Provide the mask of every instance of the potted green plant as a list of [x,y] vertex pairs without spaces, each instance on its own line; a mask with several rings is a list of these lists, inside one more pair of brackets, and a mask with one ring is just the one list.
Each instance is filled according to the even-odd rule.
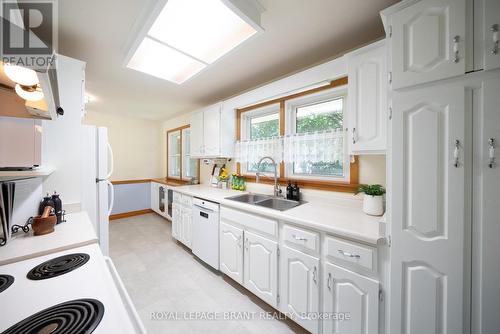
[[366,214],[376,216],[380,216],[384,214],[383,196],[386,192],[385,188],[380,184],[370,185],[363,184],[359,186],[357,193],[364,193],[363,204],[363,210]]

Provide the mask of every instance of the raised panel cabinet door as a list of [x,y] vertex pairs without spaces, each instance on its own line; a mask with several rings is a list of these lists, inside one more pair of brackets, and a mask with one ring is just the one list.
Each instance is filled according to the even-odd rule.
[[280,309],[283,313],[290,314],[294,314],[294,320],[306,329],[312,333],[319,333],[319,322],[317,316],[319,309],[319,283],[320,285],[319,274],[320,264],[319,259],[304,253],[285,246],[281,247],[280,270]]
[[187,247],[191,248],[192,236],[192,210],[187,208],[182,208],[182,241]]
[[204,138],[205,152],[204,152],[206,156],[215,156],[219,155],[220,149],[220,133],[221,129],[220,124],[221,121],[220,116],[220,104],[217,104],[209,108],[204,111]]
[[237,282],[243,285],[243,230],[235,226],[220,221],[220,270],[225,274]]
[[393,138],[392,177],[391,259],[390,264],[391,275],[390,334],[424,333],[428,334],[463,333],[464,295],[464,274],[465,250],[464,232],[466,228],[465,205],[465,176],[470,164],[470,138],[465,138],[465,88],[461,86],[444,86],[421,89],[409,93],[394,93],[392,129]]
[[484,29],[483,33],[484,39],[483,45],[484,49],[484,69],[487,70],[495,69],[500,67],[500,40],[499,42],[500,34],[500,1],[496,0],[484,0],[483,8],[484,14]]
[[500,207],[499,202],[500,192],[500,77],[486,80],[483,84],[483,105],[474,110],[475,138],[474,148],[473,211],[473,241],[472,270],[473,276],[472,333],[479,334],[498,333],[500,326],[500,318],[498,312],[500,308],[500,266],[498,262],[500,251]]
[[190,121],[190,153],[192,157],[199,156],[203,156],[204,120],[204,116],[202,111],[195,113],[191,116]]
[[158,200],[157,183],[153,182],[152,181],[150,186],[151,192],[151,209],[156,212],[158,211],[158,203],[157,205]]
[[244,252],[244,286],[260,298],[272,306],[277,307],[277,247],[277,242],[268,239],[247,231],[245,231],[244,240],[245,247]]
[[181,236],[180,235],[180,227],[182,222],[181,221],[182,219],[179,206],[177,204],[173,203],[172,224],[172,235],[176,240],[180,240]]
[[392,18],[392,35],[391,40],[392,64],[391,68],[392,74],[392,85],[394,89],[400,88],[460,75],[465,74],[465,53],[467,41],[465,36],[466,26],[466,0],[422,0],[411,5],[394,14]]
[[350,142],[351,154],[368,153],[385,153],[386,148],[387,126],[387,79],[386,54],[385,41],[381,41],[368,46],[360,50],[356,51],[348,57],[348,75],[349,79],[348,88],[348,97],[349,101],[348,106],[349,113],[348,118],[351,138]]
[[[323,288],[324,294],[324,313],[332,316],[323,321],[323,334],[374,334],[378,333],[379,326],[378,322],[379,312],[379,282],[373,279],[358,274],[333,264],[325,263],[324,284]],[[425,332],[417,332],[421,334]]]

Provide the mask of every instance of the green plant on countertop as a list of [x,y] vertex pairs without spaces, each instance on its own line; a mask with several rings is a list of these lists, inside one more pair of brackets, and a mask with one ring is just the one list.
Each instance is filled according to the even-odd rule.
[[386,192],[385,188],[381,185],[377,184],[373,185],[361,184],[363,185],[360,185],[356,193],[356,194],[361,193],[363,193],[370,196],[381,196],[385,194]]

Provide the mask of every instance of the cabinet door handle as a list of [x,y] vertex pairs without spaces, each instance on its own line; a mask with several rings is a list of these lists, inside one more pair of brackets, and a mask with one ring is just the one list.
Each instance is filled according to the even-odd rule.
[[308,239],[303,237],[299,237],[293,234],[292,236],[295,240],[300,241],[307,241]]
[[246,238],[245,243],[245,248],[248,252],[249,247],[249,243],[248,238]]
[[241,234],[238,238],[238,239],[237,243],[239,248],[242,248],[242,237]]
[[352,136],[352,143],[355,144],[356,144],[356,129],[354,126]]
[[453,151],[453,160],[456,161],[452,165],[456,167],[454,168],[458,168],[460,165],[459,150],[460,152],[460,140],[456,139],[455,140],[455,148]]
[[454,60],[453,58],[454,63],[458,63],[460,59],[459,56],[459,48],[460,36],[457,35],[453,37],[453,46]]
[[493,46],[491,50],[491,52],[493,55],[497,55],[498,54],[499,34],[499,29],[498,24],[493,24],[490,29],[491,33],[492,31]]
[[317,267],[315,266],[313,270],[313,281],[316,285],[317,283]]
[[332,277],[331,273],[328,273],[327,284],[328,291],[329,289],[331,292],[332,288]]
[[339,249],[338,251],[341,255],[352,258],[360,259],[361,256],[357,254],[355,254],[341,250]]
[[491,138],[488,140],[489,150],[489,160],[488,167],[490,168],[494,168],[496,164],[495,151],[495,138]]

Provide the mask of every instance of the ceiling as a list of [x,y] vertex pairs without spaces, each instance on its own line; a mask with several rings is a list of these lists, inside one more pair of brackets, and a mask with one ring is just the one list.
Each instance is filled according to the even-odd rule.
[[224,99],[331,58],[357,46],[367,43],[383,36],[383,28],[378,12],[392,4],[397,0],[259,0],[266,10],[262,16],[263,33],[245,43],[190,80],[180,85],[169,82],[126,68],[124,64],[127,47],[136,36],[137,27],[157,0],[67,0],[59,2],[59,53],[86,61],[86,88],[91,100],[87,106],[87,111],[108,113],[153,120],[163,120]]

